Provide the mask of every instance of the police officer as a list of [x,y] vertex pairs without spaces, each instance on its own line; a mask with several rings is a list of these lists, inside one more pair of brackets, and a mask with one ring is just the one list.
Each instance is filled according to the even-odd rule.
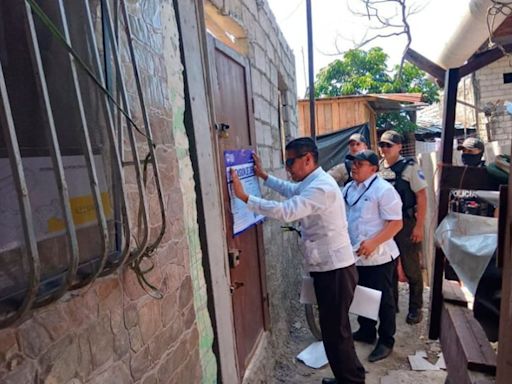
[[[379,174],[393,185],[402,199],[403,229],[394,237],[400,251],[400,260],[409,283],[409,307],[406,322],[410,324],[416,324],[422,320],[423,290],[423,279],[420,262],[421,243],[424,235],[424,225],[427,201],[426,196],[426,181],[423,173],[414,159],[401,157],[400,153],[402,146],[402,137],[397,131],[389,130],[382,135],[378,144],[383,160],[381,160]],[[398,303],[398,279],[395,281],[395,299]]]
[[[351,169],[352,161],[346,158],[344,162],[334,166],[328,172],[336,181],[340,186],[346,185],[350,181],[352,180],[351,173]],[[349,155],[354,155],[359,152],[367,149],[367,143],[366,139],[362,134],[358,133],[353,133],[349,138],[348,145],[349,151]]]
[[483,157],[485,147],[483,142],[479,138],[475,137],[471,137],[465,139],[463,143],[457,147],[457,150],[462,151],[461,155],[461,159],[463,164],[469,166],[484,166],[486,162],[482,160],[482,155]]

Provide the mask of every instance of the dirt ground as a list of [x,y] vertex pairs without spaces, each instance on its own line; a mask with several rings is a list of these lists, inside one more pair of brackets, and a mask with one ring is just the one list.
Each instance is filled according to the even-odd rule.
[[[355,342],[357,353],[367,372],[366,379],[366,384],[441,384],[445,382],[446,371],[412,371],[407,356],[414,355],[416,351],[423,351],[427,353],[429,362],[436,364],[440,350],[439,341],[428,340],[428,313],[430,290],[426,288],[424,294],[424,320],[419,324],[411,326],[404,322],[408,307],[408,288],[407,284],[400,283],[399,313],[397,315],[397,330],[394,350],[388,358],[375,363],[368,362],[367,358],[374,346]],[[312,336],[307,325],[303,311],[297,314],[297,318],[292,327],[288,341],[279,349],[274,376],[274,383],[293,383],[297,384],[314,383],[320,383],[323,377],[332,377],[332,373],[328,365],[320,369],[314,369],[307,366],[295,358],[299,353],[316,340]],[[351,318],[353,330],[357,329],[357,323],[355,317]]]

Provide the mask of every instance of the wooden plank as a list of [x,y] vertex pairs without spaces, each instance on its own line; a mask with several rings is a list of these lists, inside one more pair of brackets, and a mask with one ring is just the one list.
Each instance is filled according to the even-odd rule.
[[442,308],[440,340],[447,368],[451,377],[456,377],[468,370],[496,375],[496,355],[489,342],[482,328],[478,322],[473,316],[472,311],[466,308],[445,303]]
[[443,281],[443,292],[442,290],[444,301],[449,303],[460,306],[467,307],[468,302],[462,290],[459,282],[445,279]]
[[[512,322],[512,234],[512,204],[509,204],[507,209],[505,230],[504,252],[505,256],[503,260],[502,279],[502,286],[500,310],[499,348],[498,353],[498,368],[497,383],[502,384],[509,384],[512,376],[512,328],[510,325]],[[512,179],[509,175],[508,202],[512,201]]]
[[[442,143],[443,143],[441,159],[443,164],[452,165],[453,147],[454,129],[456,113],[457,95],[457,87],[460,79],[458,69],[451,69],[446,72],[446,84],[444,93],[443,124]],[[442,284],[444,275],[445,261],[445,256],[441,249],[437,247],[436,249],[434,263],[431,296],[431,313],[429,327],[429,338],[434,339],[438,339],[440,331],[441,311],[443,302],[442,295]],[[438,217],[438,224],[442,221],[448,212],[449,194],[448,190],[442,189],[439,194]],[[442,176],[445,171],[444,166],[440,172]]]
[[510,253],[510,248],[507,254],[506,247],[506,237],[507,221],[508,203],[507,199],[508,195],[508,186],[504,186],[500,186],[499,200],[498,231],[497,261],[497,265],[499,268],[503,268],[505,256]]
[[445,74],[445,69],[433,62],[428,59],[422,55],[410,48],[406,52],[404,56],[405,60],[409,61],[417,66],[422,70],[432,75],[436,79],[439,84],[444,84]]
[[[469,59],[467,63],[464,66],[460,67],[460,74],[461,78],[482,68],[498,60],[504,56],[503,50],[497,47],[480,53],[477,53]],[[503,46],[503,47],[506,52],[512,52],[512,44],[507,44]]]
[[339,104],[336,100],[332,105],[332,125],[334,129],[334,130],[338,130],[342,128],[342,127],[340,124],[340,119]]

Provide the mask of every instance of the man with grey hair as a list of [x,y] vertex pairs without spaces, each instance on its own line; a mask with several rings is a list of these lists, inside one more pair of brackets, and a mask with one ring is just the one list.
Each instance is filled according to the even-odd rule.
[[[351,175],[351,167],[352,161],[346,158],[344,162],[334,166],[327,172],[337,181],[338,185],[342,186],[346,184],[352,180]],[[366,139],[363,134],[357,133],[353,133],[349,138],[348,143],[349,155],[354,155],[358,152],[368,149],[367,144],[368,144]]]

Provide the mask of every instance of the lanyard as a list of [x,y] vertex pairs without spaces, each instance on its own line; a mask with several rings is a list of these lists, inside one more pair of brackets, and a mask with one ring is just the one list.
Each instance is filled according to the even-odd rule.
[[[344,198],[345,202],[348,206],[350,208],[356,205],[360,200],[366,193],[370,188],[378,177],[377,175],[370,183],[363,192],[356,200],[355,202],[351,204],[348,202],[347,195],[350,188],[350,187],[345,191]],[[355,181],[351,182],[354,183],[355,183]]]

